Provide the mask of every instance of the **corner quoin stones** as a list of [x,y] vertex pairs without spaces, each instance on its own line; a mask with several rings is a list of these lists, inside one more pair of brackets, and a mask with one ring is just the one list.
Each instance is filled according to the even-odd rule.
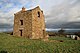
[[46,37],[45,25],[45,21],[44,17],[43,12],[38,5],[37,7],[33,9],[27,10],[23,7],[22,10],[14,14],[14,24],[13,35],[15,36],[24,37],[32,39],[38,39]]

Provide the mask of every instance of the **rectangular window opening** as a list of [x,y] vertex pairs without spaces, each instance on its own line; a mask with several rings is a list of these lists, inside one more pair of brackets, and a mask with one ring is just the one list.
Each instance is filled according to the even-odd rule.
[[23,25],[23,20],[20,20],[21,25]]

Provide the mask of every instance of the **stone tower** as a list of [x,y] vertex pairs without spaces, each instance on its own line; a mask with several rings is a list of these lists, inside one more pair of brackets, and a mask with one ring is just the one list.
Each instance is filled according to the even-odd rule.
[[26,10],[23,6],[22,10],[14,14],[14,24],[13,35],[16,36],[27,37],[25,38],[35,39],[44,38],[45,36],[45,21],[44,17],[43,12],[38,5],[36,8],[30,10]]

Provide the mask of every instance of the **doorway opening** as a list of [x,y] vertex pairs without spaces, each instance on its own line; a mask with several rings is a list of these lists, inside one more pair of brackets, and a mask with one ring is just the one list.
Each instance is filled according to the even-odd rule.
[[22,36],[22,30],[20,30],[20,36]]

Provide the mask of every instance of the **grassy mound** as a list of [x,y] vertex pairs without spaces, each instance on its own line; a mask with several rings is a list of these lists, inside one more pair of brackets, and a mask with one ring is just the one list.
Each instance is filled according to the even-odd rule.
[[[20,37],[15,37],[4,33],[0,33],[0,52],[3,53],[1,52],[15,53],[80,53],[80,40],[73,40],[68,38],[62,37],[50,37],[49,40],[58,40],[56,41],[47,41],[45,42],[41,40],[31,40],[26,38]],[[57,42],[57,41],[61,41],[62,42]]]

